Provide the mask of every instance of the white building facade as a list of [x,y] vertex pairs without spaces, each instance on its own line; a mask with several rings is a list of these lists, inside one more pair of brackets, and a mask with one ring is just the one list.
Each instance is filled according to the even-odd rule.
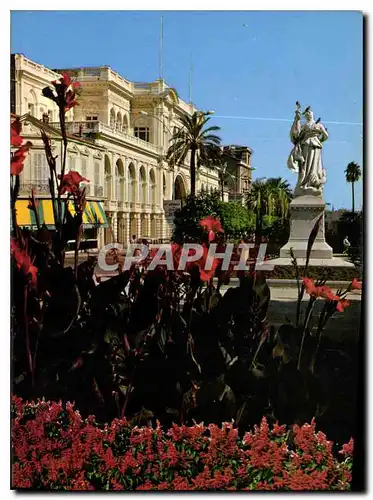
[[[188,104],[179,98],[175,90],[161,80],[150,83],[138,83],[130,82],[108,67],[51,70],[16,53],[12,58],[11,71],[11,105],[13,113],[22,117],[23,121],[32,125],[28,139],[34,144],[21,179],[22,186],[33,186],[37,195],[47,195],[45,188],[48,182],[46,160],[42,153],[42,142],[35,137],[38,123],[59,137],[58,109],[55,103],[42,95],[42,89],[60,77],[62,71],[68,71],[73,79],[80,82],[78,105],[70,110],[66,115],[69,142],[67,170],[76,170],[91,181],[87,190],[87,199],[103,205],[109,227],[97,232],[98,246],[111,242],[127,243],[132,234],[139,238],[168,239],[172,230],[172,224],[166,220],[163,207],[166,200],[184,199],[190,188],[189,157],[184,164],[171,169],[165,159],[170,139],[176,127],[180,127],[180,117],[197,111],[192,104]],[[216,172],[201,168],[197,175],[197,189],[218,189],[219,183]],[[19,196],[26,194],[24,189]]]

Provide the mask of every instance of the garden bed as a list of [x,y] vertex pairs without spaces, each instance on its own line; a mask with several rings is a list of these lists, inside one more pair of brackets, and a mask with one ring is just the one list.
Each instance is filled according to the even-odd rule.
[[238,431],[231,423],[185,426],[173,425],[169,429],[147,426],[139,427],[123,419],[113,420],[109,425],[99,426],[93,417],[83,420],[70,403],[65,404],[52,402],[23,403],[20,398],[13,397],[12,412],[13,455],[12,486],[18,489],[64,490],[189,491],[265,490],[280,491],[338,491],[350,489],[353,445],[352,439],[333,455],[333,445],[322,432],[316,432],[315,423],[287,428],[276,423],[270,426],[265,418],[254,429],[240,437]]
[[[361,279],[361,269],[354,267],[329,267],[327,268],[319,266],[309,266],[305,274],[305,267],[298,267],[300,277],[306,276],[315,280],[318,279],[324,279],[328,281],[350,281],[354,278],[358,278]],[[296,271],[294,266],[278,266],[276,265],[273,271],[265,271],[266,279],[296,279]]]

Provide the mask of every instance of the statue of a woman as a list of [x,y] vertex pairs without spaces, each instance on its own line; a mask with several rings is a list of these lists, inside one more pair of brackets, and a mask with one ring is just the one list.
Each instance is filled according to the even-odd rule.
[[326,173],[322,163],[322,143],[328,139],[328,134],[324,126],[320,122],[315,122],[311,108],[307,107],[303,114],[306,120],[302,126],[301,121],[302,112],[298,102],[295,114],[295,118],[291,128],[290,135],[291,140],[294,145],[287,162],[288,168],[298,174],[298,181],[294,192],[295,196],[308,195],[322,196],[322,188],[326,181]]

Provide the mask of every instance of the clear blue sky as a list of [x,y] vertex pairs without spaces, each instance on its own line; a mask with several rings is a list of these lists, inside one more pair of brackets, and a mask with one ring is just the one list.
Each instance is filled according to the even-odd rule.
[[[316,118],[320,117],[328,129],[329,139],[324,148],[324,166],[327,170],[328,180],[325,190],[325,200],[338,208],[351,206],[351,188],[344,181],[344,169],[351,160],[362,164],[362,127],[353,123],[362,123],[363,105],[363,86],[362,15],[358,12],[261,12],[239,11],[235,12],[119,11],[76,11],[56,12],[19,11],[12,13],[11,49],[49,67],[70,67],[108,65],[128,79],[136,81],[152,81],[159,76],[159,46],[160,16],[164,18],[164,39],[163,44],[164,76],[169,85],[174,86],[183,99],[188,100],[190,59],[193,63],[192,101],[201,109],[217,111],[212,121],[221,127],[222,142],[247,145],[253,149],[252,165],[256,168],[253,177],[281,176],[295,184],[296,176],[287,170],[286,161],[291,148],[289,129],[297,100],[304,106],[311,105]],[[360,181],[356,187],[356,206],[360,208],[362,187]],[[270,120],[239,119],[238,117],[266,118]]]

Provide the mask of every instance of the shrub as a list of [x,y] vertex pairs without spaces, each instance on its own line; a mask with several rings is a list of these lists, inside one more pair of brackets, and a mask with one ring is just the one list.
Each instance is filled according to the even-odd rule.
[[172,491],[203,490],[273,490],[281,491],[338,490],[350,490],[353,444],[352,438],[339,452],[340,460],[333,456],[331,443],[322,432],[316,432],[314,421],[301,427],[296,425],[289,431],[276,423],[270,428],[265,418],[241,439],[237,429],[230,423],[188,426],[173,425],[168,431],[162,429],[159,424],[155,428],[134,426],[124,419],[117,419],[104,426],[97,425],[93,416],[83,420],[72,404],[40,401],[23,403],[21,399],[14,396],[12,400],[13,436],[13,460],[12,483],[14,488],[65,490],[166,490]]
[[174,221],[175,227],[173,235],[173,240],[179,243],[191,241],[201,241],[203,234],[200,225],[200,220],[207,216],[211,216],[220,219],[224,230],[225,235],[229,238],[240,238],[254,230],[255,224],[255,218],[252,212],[238,203],[221,201],[218,192],[209,193],[202,191],[196,195],[194,200],[188,195],[185,205],[176,213]]
[[221,202],[220,213],[220,217],[225,233],[229,238],[240,237],[246,233],[251,233],[255,227],[255,218],[253,213],[239,203],[231,202]]

